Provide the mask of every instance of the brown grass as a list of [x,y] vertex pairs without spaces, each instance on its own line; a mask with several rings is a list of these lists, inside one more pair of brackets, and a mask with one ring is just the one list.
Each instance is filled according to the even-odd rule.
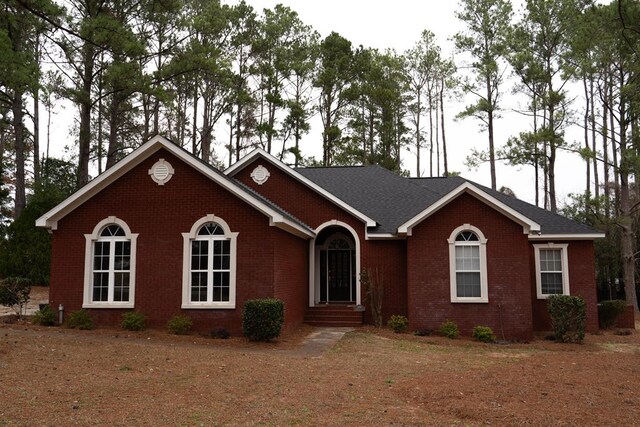
[[488,345],[465,339],[454,340],[438,337],[418,337],[365,328],[347,334],[336,346],[319,356],[302,353],[300,343],[313,328],[306,326],[274,343],[258,344],[239,338],[217,340],[194,336],[172,336],[160,331],[127,332],[105,329],[82,331],[17,324],[0,326],[0,425],[375,425],[634,425],[640,418],[640,335],[588,335],[584,345],[566,345],[539,340],[528,344]]

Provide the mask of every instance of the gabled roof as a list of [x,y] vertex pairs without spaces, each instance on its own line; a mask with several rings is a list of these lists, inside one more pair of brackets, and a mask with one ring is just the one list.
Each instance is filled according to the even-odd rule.
[[275,166],[280,170],[340,207],[365,223],[367,227],[376,227],[376,221],[356,208],[351,204],[340,198],[338,194],[330,191],[314,182],[303,175],[298,173],[299,169],[294,169],[288,166],[270,154],[260,148],[254,150],[224,171],[227,176],[233,177],[246,166],[252,163],[257,159],[264,159]]
[[36,220],[36,226],[43,227],[56,230],[58,221],[78,207],[119,178],[161,149],[165,149],[213,181],[250,205],[268,217],[270,225],[278,227],[301,237],[313,237],[314,233],[309,227],[296,219],[263,197],[253,192],[206,163],[200,160],[185,150],[158,134],[138,148],[114,166],[103,173],[55,207]]
[[591,239],[605,236],[591,227],[576,222],[460,177],[432,178],[407,178],[399,176],[379,166],[357,166],[355,167],[306,168],[296,169],[297,172],[377,221],[378,225],[367,233],[371,239],[377,236],[391,237],[410,233],[411,228],[463,193],[472,195],[523,226],[523,232],[529,233],[529,238]]
[[470,194],[519,224],[523,226],[523,233],[528,234],[541,231],[541,228],[539,224],[489,194],[475,186],[466,180],[454,189],[445,194],[438,200],[428,206],[419,213],[398,226],[398,234],[404,234],[411,235],[412,228],[464,193]]

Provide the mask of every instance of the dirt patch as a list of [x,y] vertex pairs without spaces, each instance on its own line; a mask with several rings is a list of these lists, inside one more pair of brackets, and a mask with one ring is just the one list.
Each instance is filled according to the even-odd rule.
[[172,336],[161,331],[125,332],[118,330],[77,331],[18,324],[0,326],[0,425],[49,425],[64,420],[65,424],[156,425],[434,425],[634,425],[640,417],[640,368],[639,363],[640,333],[622,337],[609,332],[599,335],[588,335],[584,345],[564,345],[538,339],[527,344],[489,345],[466,339],[450,340],[440,337],[419,337],[364,328],[349,333],[330,350],[312,357],[297,351],[313,328],[306,326],[271,343],[251,343],[237,336],[223,341],[197,336]]

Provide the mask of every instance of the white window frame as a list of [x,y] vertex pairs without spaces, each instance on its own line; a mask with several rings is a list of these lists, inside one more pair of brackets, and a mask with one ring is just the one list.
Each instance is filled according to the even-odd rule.
[[534,244],[534,252],[536,276],[536,290],[538,299],[546,299],[551,295],[556,295],[554,294],[543,294],[542,291],[541,275],[540,256],[540,249],[553,249],[561,251],[562,275],[562,280],[563,290],[562,295],[570,295],[569,273],[568,254],[568,243],[564,244],[558,244],[550,242],[552,243],[540,244]]
[[[452,303],[489,303],[488,295],[487,262],[486,248],[487,240],[481,230],[476,227],[469,224],[464,224],[454,229],[448,240],[449,246],[450,285],[450,295]],[[479,246],[480,266],[480,297],[457,297],[457,291],[456,258],[455,250],[457,246],[471,246],[469,245]],[[457,235],[464,231],[469,231],[475,233],[479,240],[478,242],[456,242]]]
[[[128,225],[122,220],[114,216],[109,216],[98,223],[91,234],[85,234],[85,274],[84,279],[83,308],[134,308],[135,302],[136,255],[136,246],[138,234],[132,233]],[[95,242],[103,240],[120,241],[130,240],[129,297],[129,301],[113,301],[113,294],[114,284],[112,280],[109,280],[109,296],[108,301],[93,301],[93,263]],[[118,225],[124,231],[125,235],[123,239],[105,239],[99,235],[105,227],[112,224]],[[112,275],[112,269],[110,269],[110,278]]]
[[[236,275],[237,253],[237,240],[238,232],[231,232],[230,228],[224,220],[212,214],[208,214],[194,223],[189,233],[182,233],[183,239],[183,266],[182,309],[234,309],[236,306]],[[225,238],[229,239],[230,243],[229,301],[203,301],[193,302],[190,297],[191,293],[191,241],[198,239],[198,233],[201,227],[208,223],[217,223],[223,231]],[[208,296],[212,295],[211,289],[209,289]]]

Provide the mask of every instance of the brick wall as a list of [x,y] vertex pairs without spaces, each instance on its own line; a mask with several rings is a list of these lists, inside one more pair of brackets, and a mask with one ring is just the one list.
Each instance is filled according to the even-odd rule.
[[[407,314],[406,265],[406,242],[402,240],[393,241],[371,240],[365,240],[365,224],[343,209],[281,170],[264,159],[257,159],[238,172],[234,177],[283,208],[314,229],[326,222],[332,220],[340,221],[349,225],[356,231],[361,247],[361,268],[378,268],[384,279],[385,287],[385,296],[383,306],[383,312],[386,318],[394,314]],[[250,176],[251,172],[260,164],[269,170],[270,176],[268,180],[261,185],[256,184]],[[371,322],[369,309],[364,317],[366,321]],[[361,297],[364,302],[364,289],[361,289]]]
[[290,330],[302,323],[305,311],[308,305],[308,272],[309,266],[308,249],[309,245],[307,240],[297,238],[281,230],[276,230],[274,238],[274,256],[273,260],[274,278],[274,297],[283,300],[285,304],[285,330]]
[[[384,291],[382,309],[383,319],[385,323],[391,315],[407,315],[407,277],[406,260],[407,255],[406,250],[407,244],[405,240],[370,240],[365,242],[362,257],[362,268],[377,269],[384,286],[383,293]],[[371,310],[365,311],[365,322],[372,323]]]
[[[531,292],[528,238],[523,233],[522,226],[512,221],[469,194],[463,194],[414,228],[407,242],[408,313],[411,329],[427,328],[436,330],[444,320],[454,320],[463,335],[470,335],[475,325],[490,326],[498,337],[525,339],[531,337],[532,325]],[[481,229],[487,241],[488,303],[451,303],[450,292],[449,247],[447,240],[455,229],[466,223]]]
[[[306,241],[269,226],[269,219],[245,202],[225,190],[166,151],[162,150],[149,158],[61,220],[52,240],[51,303],[55,308],[62,302],[67,313],[82,308],[86,234],[91,233],[98,222],[112,214],[126,222],[133,233],[138,233],[135,309],[147,315],[149,326],[163,329],[168,318],[177,313],[188,314],[194,321],[194,329],[204,332],[223,326],[235,334],[241,333],[241,314],[244,301],[249,298],[274,296],[275,258],[281,254],[273,249],[284,241],[298,248],[304,248]],[[233,232],[239,232],[237,243],[237,261],[236,308],[229,310],[181,310],[183,243],[182,233],[190,230],[194,222],[208,214],[213,214],[225,220]],[[148,175],[148,169],[160,158],[167,160],[176,169],[173,178],[163,186],[158,186]],[[91,309],[90,313],[98,325],[118,325],[123,310],[105,309]],[[306,274],[299,261],[289,265],[291,280],[298,280]],[[296,309],[288,324],[303,320]]]
[[[587,320],[586,329],[590,332],[595,332],[599,329],[597,310],[597,294],[595,276],[595,262],[593,241],[571,241],[565,242],[554,240],[555,244],[568,243],[567,251],[569,268],[569,278],[570,294],[581,297],[585,300],[587,312]],[[534,329],[542,331],[551,330],[550,318],[546,306],[546,299],[537,300],[535,271],[534,250],[531,245],[530,254],[530,260],[532,267],[531,273],[532,295],[534,319]],[[532,242],[537,244],[549,243],[549,241],[536,241]]]

